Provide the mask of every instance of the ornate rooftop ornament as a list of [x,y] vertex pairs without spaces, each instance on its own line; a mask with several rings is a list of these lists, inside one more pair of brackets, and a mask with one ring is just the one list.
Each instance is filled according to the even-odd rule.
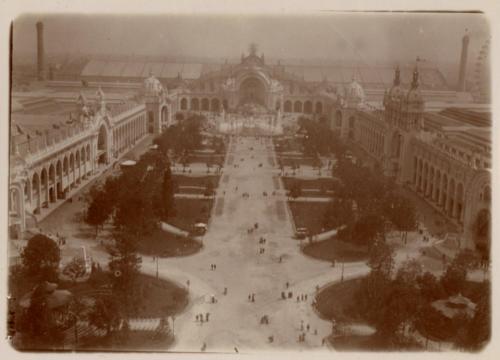
[[150,71],[150,75],[144,82],[144,88],[146,95],[153,96],[157,96],[166,95],[166,91],[164,90],[162,85],[160,81],[154,76],[151,70]]
[[395,75],[393,84],[396,86],[399,86],[400,84],[400,70],[399,65],[397,65],[395,71]]
[[249,55],[252,56],[258,56],[256,55],[257,53],[258,47],[256,43],[251,43],[249,46]]

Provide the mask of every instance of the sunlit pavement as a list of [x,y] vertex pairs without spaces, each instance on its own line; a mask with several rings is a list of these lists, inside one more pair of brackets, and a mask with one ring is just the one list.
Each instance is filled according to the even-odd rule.
[[[298,242],[292,238],[292,227],[288,216],[278,216],[278,201],[286,202],[285,196],[272,195],[274,188],[272,176],[277,173],[268,162],[268,157],[272,155],[272,150],[267,150],[264,141],[251,138],[241,138],[234,141],[227,159],[232,158],[234,163],[226,164],[223,176],[227,174],[227,181],[222,181],[218,192],[219,196],[225,196],[221,215],[214,214],[208,232],[204,238],[204,249],[198,254],[183,258],[160,259],[159,275],[176,281],[186,287],[189,279],[190,301],[189,308],[174,321],[176,341],[171,351],[199,351],[205,343],[207,351],[235,352],[235,346],[240,353],[274,349],[321,349],[322,338],[331,333],[331,322],[319,319],[312,306],[316,287],[340,278],[340,268],[332,268],[331,264],[309,258],[301,254]],[[345,276],[361,275],[369,271],[364,263],[358,263],[344,267]],[[143,271],[154,274],[156,270],[156,262],[145,259],[142,265]],[[208,322],[196,322],[196,315],[210,313]],[[305,342],[298,342],[302,320],[306,337]],[[281,291],[293,292],[293,298],[285,300],[281,299]],[[266,314],[269,318],[269,325],[260,324],[260,318]],[[308,295],[307,301],[296,301],[301,294]],[[247,230],[253,227],[256,222],[259,227],[250,235]],[[259,237],[267,238],[266,245],[259,245]],[[255,293],[255,302],[250,302],[247,296]],[[211,303],[211,295],[215,296],[217,303]],[[259,247],[265,248],[264,254],[259,254]],[[216,270],[210,270],[210,264],[216,264]],[[249,198],[243,198],[242,193],[249,193]],[[269,342],[269,336],[273,336],[275,341]],[[289,289],[284,288],[287,281],[290,285]],[[227,286],[227,295],[222,294]],[[311,330],[305,331],[308,323]]]

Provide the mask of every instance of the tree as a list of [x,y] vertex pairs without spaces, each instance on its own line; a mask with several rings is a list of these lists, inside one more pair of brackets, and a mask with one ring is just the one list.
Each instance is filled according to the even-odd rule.
[[[107,194],[104,190],[96,190],[93,194],[88,207],[85,219],[85,222],[90,225],[95,227],[95,235],[97,238],[99,227],[105,223],[109,217],[112,211],[112,204]],[[108,186],[111,188],[111,185]]]
[[333,199],[329,204],[324,214],[323,223],[324,228],[337,228],[343,225],[350,224],[354,219],[354,214],[351,201],[342,199]]
[[485,283],[484,289],[482,289],[475,313],[469,324],[469,328],[467,334],[467,339],[466,348],[473,351],[478,351],[482,349],[491,338],[491,300],[490,285],[489,283]]
[[374,213],[370,214],[365,214],[360,216],[352,225],[349,233],[350,239],[343,239],[346,241],[350,240],[355,243],[362,245],[370,246],[379,238],[385,238],[385,219],[379,214]]
[[391,221],[398,231],[400,231],[402,236],[409,231],[414,231],[417,227],[417,220],[416,211],[413,203],[406,198],[405,197],[392,195],[385,201],[388,206],[386,208],[386,215],[389,221]]
[[132,305],[136,295],[134,291],[135,285],[135,281],[139,272],[141,260],[137,253],[135,237],[128,232],[118,231],[113,234],[114,246],[109,248],[110,260],[108,264],[111,273],[113,294],[118,298],[122,300],[125,311],[130,311]]
[[170,167],[167,167],[164,173],[162,187],[162,192],[163,214],[164,218],[167,219],[172,215],[174,204],[174,190],[175,186],[171,175],[171,171]]
[[39,281],[53,281],[57,279],[58,269],[60,258],[60,250],[55,241],[46,236],[41,234],[37,234],[30,239],[21,256],[24,269],[27,275]]
[[113,328],[117,327],[120,321],[119,306],[115,298],[111,296],[101,295],[95,299],[94,305],[88,316],[90,324],[95,326],[100,329],[106,329],[106,336],[109,335]]
[[395,279],[391,282],[388,298],[383,309],[385,314],[384,319],[377,324],[377,331],[387,337],[396,339],[396,342],[405,337],[404,331],[404,327],[412,325],[419,315],[424,304],[419,291],[417,280],[422,275],[422,268],[420,264],[417,260],[412,259],[404,262],[397,271]]
[[378,238],[370,248],[370,256],[368,262],[369,267],[370,267],[372,272],[377,272],[381,273],[385,277],[390,278],[395,265],[394,260],[394,251],[392,247],[383,240],[384,239]]
[[445,297],[446,295],[443,288],[441,284],[438,280],[436,276],[429,272],[425,272],[420,276],[417,279],[418,286],[420,290],[420,294],[425,301],[430,302],[440,299]]
[[453,295],[459,293],[462,289],[466,280],[467,272],[473,265],[475,259],[472,253],[468,250],[461,250],[449,264],[446,269],[441,278],[441,283],[443,287],[449,295]]
[[57,342],[60,338],[60,334],[57,328],[46,299],[45,283],[43,282],[36,286],[30,298],[30,304],[25,313],[22,313],[19,325],[21,332],[26,336],[23,347],[32,349],[45,348],[45,349]]

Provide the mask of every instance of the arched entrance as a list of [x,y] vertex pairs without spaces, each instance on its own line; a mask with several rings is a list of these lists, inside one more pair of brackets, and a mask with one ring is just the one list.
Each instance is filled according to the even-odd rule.
[[108,137],[107,130],[104,124],[99,128],[99,130],[97,148],[97,154],[98,164],[106,164],[108,161]]
[[241,105],[249,103],[260,104],[258,105],[266,106],[266,89],[264,83],[256,77],[249,77],[242,82],[240,86],[239,93],[239,104]]

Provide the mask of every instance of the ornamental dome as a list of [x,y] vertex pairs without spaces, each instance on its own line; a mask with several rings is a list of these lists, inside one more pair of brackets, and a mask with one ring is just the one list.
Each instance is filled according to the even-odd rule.
[[159,95],[163,92],[164,92],[163,86],[162,86],[160,81],[150,72],[150,76],[144,80],[144,89],[146,94],[149,95]]
[[345,96],[348,101],[362,102],[365,98],[365,93],[361,85],[353,78],[351,82],[345,89]]

